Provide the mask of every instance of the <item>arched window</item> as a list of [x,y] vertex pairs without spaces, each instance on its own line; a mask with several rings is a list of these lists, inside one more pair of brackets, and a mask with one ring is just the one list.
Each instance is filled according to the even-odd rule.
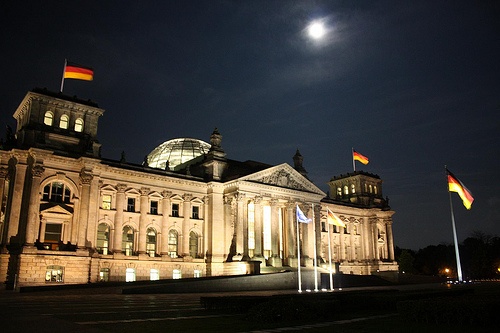
[[178,256],[178,235],[177,231],[173,230],[170,230],[168,236],[168,253],[170,257],[175,258]]
[[337,190],[337,196],[340,197],[342,196],[342,191],[341,187],[338,187]]
[[129,226],[125,226],[123,229],[122,240],[122,250],[126,256],[130,256],[133,255],[134,245],[134,232],[133,228]]
[[50,126],[54,125],[53,124],[53,121],[54,115],[51,111],[47,111],[44,116],[44,124]]
[[60,118],[60,120],[59,127],[63,129],[68,129],[69,119],[70,118],[66,115],[62,115]]
[[349,190],[347,185],[345,185],[344,188],[344,194],[347,195],[349,194]]
[[157,239],[156,235],[156,231],[152,228],[148,228],[147,230],[146,241],[146,251],[149,255],[151,257],[155,257],[156,249],[156,239]]
[[189,240],[189,252],[191,257],[196,258],[197,258],[198,252],[198,236],[195,232],[191,231],[190,233]]
[[98,227],[97,240],[96,248],[99,254],[108,255],[109,243],[109,227],[108,225],[104,223],[100,223]]
[[47,202],[64,203],[70,203],[71,197],[71,191],[68,186],[63,183],[59,182],[53,182],[44,186],[42,200]]
[[74,129],[76,132],[82,132],[83,130],[83,126],[84,124],[83,119],[79,118],[75,120],[75,124]]
[[133,268],[127,268],[126,271],[126,282],[134,282],[136,280],[136,276],[135,269]]
[[351,192],[353,195],[356,191],[355,190],[355,184],[351,184]]

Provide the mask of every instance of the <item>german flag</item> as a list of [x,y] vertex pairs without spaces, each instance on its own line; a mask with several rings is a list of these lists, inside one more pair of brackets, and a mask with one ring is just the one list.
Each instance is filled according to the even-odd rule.
[[359,153],[354,150],[353,151],[353,159],[358,161],[365,165],[369,163],[369,159],[365,156]]
[[466,209],[470,210],[474,199],[471,193],[460,180],[453,175],[448,169],[446,169],[447,175],[448,184],[448,188],[450,192],[457,192],[460,197],[462,200],[463,204],[466,208]]
[[84,66],[74,63],[67,61],[66,64],[64,72],[64,78],[73,79],[92,81],[93,79],[93,75],[94,73],[92,68]]

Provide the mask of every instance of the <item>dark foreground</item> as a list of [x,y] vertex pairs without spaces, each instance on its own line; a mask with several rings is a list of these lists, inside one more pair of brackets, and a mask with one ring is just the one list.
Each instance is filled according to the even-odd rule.
[[470,307],[480,309],[488,299],[500,299],[500,282],[463,285],[448,285],[438,284],[378,287],[348,288],[341,291],[301,293],[289,291],[242,292],[191,294],[154,294],[130,295],[103,293],[93,290],[87,294],[76,294],[70,290],[63,292],[12,293],[6,292],[0,293],[0,316],[1,332],[52,332],[205,332],[282,332],[295,331],[318,332],[441,332],[445,331],[464,332],[495,332],[495,322],[486,322],[487,318],[475,313],[473,317],[463,314],[462,318],[474,318],[455,321],[448,312],[442,311],[441,306],[449,308],[459,304],[456,311],[473,311]]

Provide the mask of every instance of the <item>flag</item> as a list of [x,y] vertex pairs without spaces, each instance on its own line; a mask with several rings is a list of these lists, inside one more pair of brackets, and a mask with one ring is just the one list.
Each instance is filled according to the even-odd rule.
[[328,224],[340,226],[346,228],[346,226],[344,222],[327,207],[327,220]]
[[84,80],[91,81],[93,80],[93,70],[92,68],[80,65],[67,61],[65,66],[63,78]]
[[353,151],[353,159],[358,161],[365,165],[369,163],[369,159],[365,156],[359,153],[354,150]]
[[300,209],[298,205],[297,205],[296,209],[296,213],[297,221],[303,223],[310,223],[312,221],[311,219],[306,217],[302,211]]
[[460,197],[462,200],[463,204],[467,209],[471,209],[471,206],[474,200],[471,193],[460,180],[453,175],[448,169],[446,169],[448,181],[448,188],[450,192],[457,192]]

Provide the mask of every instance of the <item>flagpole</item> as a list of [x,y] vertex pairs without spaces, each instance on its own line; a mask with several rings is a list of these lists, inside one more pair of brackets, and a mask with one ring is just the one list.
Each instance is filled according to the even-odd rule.
[[[330,224],[328,223],[328,219],[327,217],[327,221],[328,243],[328,250],[329,262],[330,288],[332,292],[334,290],[333,281],[332,259],[331,250],[331,245],[330,228]],[[327,213],[328,215],[328,210]]]
[[299,293],[302,292],[301,283],[301,273],[300,269],[301,265],[300,260],[300,240],[299,223],[297,213],[296,214],[297,232],[297,246],[298,270],[298,291]]
[[67,59],[65,59],[64,65],[62,78],[60,90],[61,94],[63,92],[64,80],[65,73],[67,64]]
[[355,173],[355,163],[354,154],[354,150],[352,146],[352,151],[351,153],[353,165],[353,170]]
[[452,224],[454,243],[455,252],[457,265],[457,271],[458,281],[461,282],[463,281],[462,276],[462,272],[459,253],[459,252],[456,229],[452,202],[451,193],[448,189],[449,194],[450,208]]
[[314,252],[313,250],[314,256],[314,261],[313,259],[314,267],[314,271],[315,287],[314,291],[318,291],[317,264],[317,257],[316,238],[316,227],[314,209],[314,204],[312,204],[312,222],[313,226],[314,246]]

